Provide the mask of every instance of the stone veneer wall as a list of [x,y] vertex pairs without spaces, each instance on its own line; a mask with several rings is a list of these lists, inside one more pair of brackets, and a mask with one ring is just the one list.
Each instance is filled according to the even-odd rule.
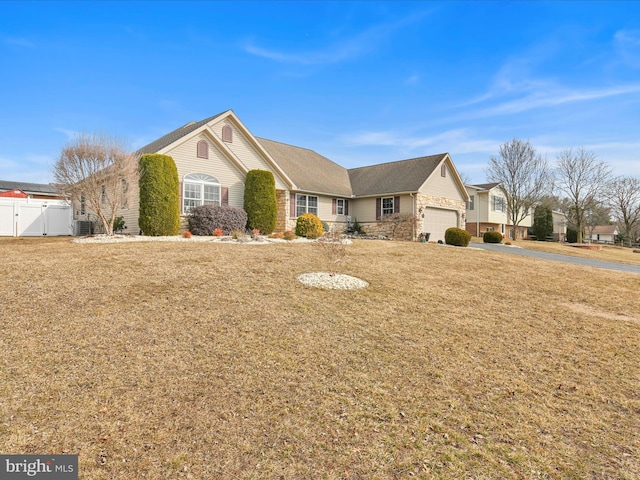
[[291,229],[289,226],[290,198],[289,192],[284,190],[276,190],[277,214],[277,218],[275,232],[284,232]]

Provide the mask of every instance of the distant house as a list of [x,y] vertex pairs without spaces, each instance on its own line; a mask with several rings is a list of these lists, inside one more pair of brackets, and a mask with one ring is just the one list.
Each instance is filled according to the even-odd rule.
[[474,236],[481,237],[486,231],[498,231],[506,238],[522,239],[527,237],[527,229],[532,226],[533,215],[528,215],[518,226],[515,232],[508,213],[506,196],[502,190],[499,183],[486,183],[488,184],[469,185],[465,186],[470,199],[466,208],[466,230]]
[[567,227],[567,221],[566,216],[563,212],[557,211],[552,211],[553,225],[553,233],[554,241],[564,242],[566,241]]
[[[210,204],[243,207],[245,174],[252,169],[269,170],[275,178],[278,211],[276,231],[294,230],[297,217],[306,212],[312,213],[334,228],[341,230],[356,221],[370,234],[388,234],[388,225],[381,221],[384,216],[399,213],[413,215],[419,220],[415,228],[404,234],[404,238],[415,239],[422,232],[431,233],[431,240],[444,240],[444,231],[450,227],[465,228],[465,204],[468,200],[468,195],[450,156],[446,153],[351,169],[347,169],[311,150],[261,138],[255,137],[232,111],[230,110],[198,122],[191,122],[142,147],[136,154],[156,153],[170,155],[176,163],[180,184],[181,210],[184,225],[191,209],[199,205]],[[138,193],[136,187],[126,209],[120,210],[118,214],[124,217],[129,232],[138,232]],[[83,214],[75,217],[84,219]]]
[[599,243],[615,243],[616,238],[619,234],[619,231],[616,225],[600,225],[602,226],[588,227],[585,228],[585,233],[584,240]]
[[51,199],[60,199],[61,197],[55,186],[51,184],[43,184],[9,181],[0,180],[0,197],[17,198]]

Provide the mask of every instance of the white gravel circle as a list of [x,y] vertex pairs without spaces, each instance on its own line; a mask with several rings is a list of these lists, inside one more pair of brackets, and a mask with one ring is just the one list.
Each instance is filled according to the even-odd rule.
[[325,272],[302,273],[295,278],[306,286],[328,289],[359,289],[367,287],[369,284],[365,281],[349,275]]

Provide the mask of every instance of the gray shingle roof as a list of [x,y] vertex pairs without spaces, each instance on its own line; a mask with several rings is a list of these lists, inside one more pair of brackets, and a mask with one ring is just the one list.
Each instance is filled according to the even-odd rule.
[[0,180],[0,191],[20,190],[28,194],[35,194],[58,195],[58,191],[55,185],[49,184],[41,184],[21,182],[9,181],[4,181]]
[[188,134],[214,119],[222,115],[227,112],[223,112],[198,122],[193,121],[169,133],[150,143],[136,151],[136,155],[141,155],[145,154],[156,153],[166,147]]
[[416,192],[433,172],[445,157],[446,153],[434,155],[358,168],[348,170],[354,196],[360,196],[406,192]]
[[346,169],[323,156],[311,150],[261,138],[256,138],[263,147],[300,190],[317,193],[327,193],[339,196],[350,197],[352,192],[348,173]]
[[499,183],[488,183],[484,184],[480,184],[470,185],[471,187],[475,187],[482,190],[489,190],[501,184]]

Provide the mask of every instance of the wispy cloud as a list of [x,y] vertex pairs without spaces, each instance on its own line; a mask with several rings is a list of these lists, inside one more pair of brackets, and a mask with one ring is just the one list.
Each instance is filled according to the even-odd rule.
[[36,47],[34,43],[29,40],[25,38],[8,37],[3,39],[4,43],[11,46],[31,49],[35,49]]
[[364,147],[394,147],[406,152],[414,152],[422,154],[427,147],[431,151],[448,151],[452,153],[470,153],[474,152],[495,153],[500,142],[496,140],[479,138],[475,137],[473,133],[467,129],[452,129],[435,135],[404,135],[396,131],[375,131],[342,136],[343,143],[349,146]]
[[353,36],[343,38],[319,49],[302,51],[289,51],[270,48],[260,45],[254,40],[247,41],[243,48],[247,53],[281,63],[286,63],[302,65],[319,65],[332,64],[357,58],[374,50],[387,38],[399,29],[418,21],[425,16],[425,12],[410,15],[397,21],[384,24],[375,25]]
[[53,130],[59,132],[63,134],[67,137],[67,140],[72,140],[77,138],[80,134],[80,132],[74,130],[57,127],[54,127]]
[[618,53],[623,62],[628,66],[634,68],[640,68],[640,30],[620,30],[615,33],[614,38],[615,46]]
[[405,85],[410,86],[416,85],[418,84],[420,80],[420,76],[416,74],[414,74],[407,78],[404,82]]

